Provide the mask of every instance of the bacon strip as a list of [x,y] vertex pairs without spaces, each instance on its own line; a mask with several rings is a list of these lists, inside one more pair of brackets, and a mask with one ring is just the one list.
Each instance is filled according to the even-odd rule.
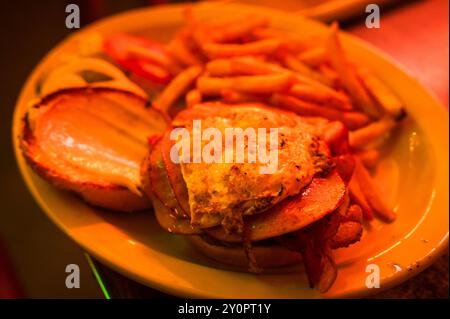
[[[333,213],[325,217],[311,225],[297,232],[288,234],[279,238],[279,241],[289,249],[301,252],[304,262],[309,284],[311,288],[316,288],[322,293],[327,292],[334,282],[337,276],[337,269],[332,252],[332,249],[348,246],[360,240],[362,232],[361,219],[362,221],[362,213],[360,207],[356,205],[352,205],[347,209],[338,209]],[[342,204],[344,207],[347,203]]]

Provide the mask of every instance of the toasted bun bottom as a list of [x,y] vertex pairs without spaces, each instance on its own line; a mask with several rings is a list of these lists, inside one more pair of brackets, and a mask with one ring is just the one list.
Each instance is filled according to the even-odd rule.
[[[223,246],[219,244],[215,244],[206,240],[200,236],[195,235],[191,236],[186,236],[187,240],[199,251],[210,258],[222,263],[243,268],[248,268],[248,261],[243,248],[239,247],[233,247]],[[259,266],[263,268],[273,268],[286,266],[301,263],[301,254],[290,250],[282,246],[274,244],[275,245],[261,246],[256,245],[252,247],[253,253]]]

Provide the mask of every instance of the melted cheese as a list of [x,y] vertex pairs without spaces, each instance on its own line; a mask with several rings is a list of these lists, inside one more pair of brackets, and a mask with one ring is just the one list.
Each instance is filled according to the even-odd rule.
[[135,193],[139,195],[140,175],[140,164],[147,152],[147,137],[156,131],[161,131],[165,125],[152,125],[150,113],[146,113],[143,105],[136,104],[136,100],[132,99],[119,93],[98,92],[81,94],[64,94],[55,98],[49,106],[43,106],[35,111],[39,113],[34,116],[33,132],[40,148],[40,161],[44,161],[50,166],[70,176],[82,181],[95,181],[99,183],[120,185],[126,187]]

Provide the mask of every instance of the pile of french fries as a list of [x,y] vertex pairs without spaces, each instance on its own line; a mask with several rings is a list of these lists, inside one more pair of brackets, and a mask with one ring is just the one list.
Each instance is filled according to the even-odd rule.
[[268,18],[249,16],[227,22],[201,22],[193,15],[191,10],[187,10],[186,16],[187,22],[166,47],[172,58],[173,65],[166,63],[169,71],[180,70],[173,79],[162,91],[154,102],[155,107],[169,114],[176,103],[181,100],[189,107],[207,101],[219,101],[226,104],[258,102],[294,112],[305,117],[319,117],[342,122],[349,131],[349,143],[356,160],[356,167],[349,188],[351,201],[360,206],[366,219],[372,219],[374,214],[388,222],[395,220],[395,213],[382,201],[368,171],[379,161],[381,144],[405,115],[402,103],[389,88],[367,67],[357,66],[357,61],[350,61],[341,42],[338,25],[334,23],[329,28],[327,36],[319,41],[287,33],[271,27]]

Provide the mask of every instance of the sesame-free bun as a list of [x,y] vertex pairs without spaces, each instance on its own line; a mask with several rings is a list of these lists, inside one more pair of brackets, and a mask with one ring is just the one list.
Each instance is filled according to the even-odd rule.
[[[243,268],[248,268],[248,260],[243,248],[239,245],[233,246],[224,246],[217,242],[211,241],[205,236],[192,235],[185,238],[200,252],[213,260],[226,264]],[[263,268],[275,268],[297,264],[301,262],[301,254],[290,250],[278,244],[273,244],[265,246],[255,244],[252,248],[254,255],[258,265]]]
[[[58,188],[75,192],[91,205],[117,211],[132,212],[151,208],[151,203],[148,198],[139,194],[139,166],[147,151],[147,136],[164,130],[166,126],[165,118],[157,112],[146,108],[146,100],[129,92],[112,89],[69,89],[56,92],[43,98],[30,107],[24,117],[19,138],[22,153],[27,163],[38,175]],[[137,168],[120,164],[133,162]]]

